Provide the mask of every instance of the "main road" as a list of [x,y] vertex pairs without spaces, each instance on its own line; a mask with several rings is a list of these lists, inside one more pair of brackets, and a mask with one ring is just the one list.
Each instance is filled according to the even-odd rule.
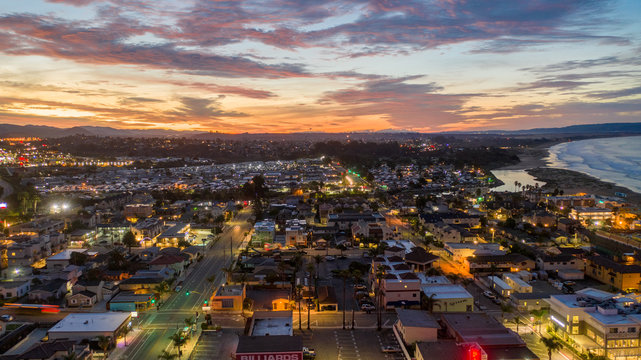
[[[202,308],[204,300],[210,296],[213,290],[224,281],[224,275],[221,270],[231,262],[230,248],[238,249],[246,233],[250,229],[250,225],[247,221],[251,215],[251,209],[247,208],[240,211],[234,219],[226,225],[218,241],[205,252],[204,257],[200,262],[194,263],[193,268],[183,281],[181,292],[174,292],[161,306],[159,311],[150,310],[139,318],[138,326],[141,330],[135,331],[136,335],[132,342],[128,344],[121,358],[132,359],[145,359],[156,358],[164,350],[173,351],[173,345],[170,338],[177,330],[185,326],[184,320],[199,313],[203,320]],[[208,278],[215,275],[215,281],[211,283]]]

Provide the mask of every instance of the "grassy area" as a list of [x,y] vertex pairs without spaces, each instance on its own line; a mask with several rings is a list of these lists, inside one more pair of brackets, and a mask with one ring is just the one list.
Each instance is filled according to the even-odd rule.
[[7,323],[6,330],[9,331],[13,331],[23,325],[19,323],[9,323],[8,325]]

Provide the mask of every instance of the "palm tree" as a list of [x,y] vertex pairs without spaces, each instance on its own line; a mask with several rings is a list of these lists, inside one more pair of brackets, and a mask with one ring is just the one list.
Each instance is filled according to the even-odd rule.
[[286,262],[282,261],[278,264],[277,268],[278,272],[280,275],[280,279],[283,286],[284,288],[284,284],[287,270],[289,269],[289,266]]
[[180,333],[175,333],[169,338],[172,340],[174,347],[178,348],[178,357],[180,360],[181,348],[187,341]]
[[35,214],[37,210],[37,205],[41,200],[40,196],[37,194],[34,194],[31,198],[32,203],[33,201],[33,213]]
[[296,298],[298,302],[298,306],[299,324],[299,330],[302,330],[302,325],[301,308],[302,292],[303,288],[304,288],[302,284],[299,284],[295,286],[296,292]]
[[519,325],[523,324],[519,316],[517,316],[511,321],[516,325],[516,329],[517,335],[519,332]]
[[233,264],[230,264],[230,265],[221,269],[225,274],[226,276],[226,282],[227,284],[231,283],[235,269],[233,266]]
[[433,308],[436,301],[435,302],[435,298],[436,294],[432,294],[429,296],[424,296],[423,299],[422,304],[430,314],[433,313]]
[[381,290],[382,280],[385,275],[385,268],[380,264],[376,270],[376,289],[377,309],[376,307],[377,313],[377,329],[379,332],[382,328],[382,314],[381,310],[382,294],[382,288]]
[[65,360],[76,360],[78,359],[77,355],[73,350],[69,350],[63,357],[62,359]]
[[546,310],[542,309],[538,309],[540,310],[532,310],[531,313],[537,320],[538,326],[538,331],[540,334],[541,330],[541,323],[543,318],[546,313]]
[[[359,269],[355,269],[351,271],[351,273],[352,279],[354,284],[359,284],[362,280],[362,273]],[[355,327],[355,310],[353,306],[352,311],[352,318],[351,325],[352,331]],[[354,299],[356,295],[356,288],[354,288]]]
[[[309,274],[309,287],[311,287],[312,281],[312,274],[314,273],[315,269],[315,267],[313,263],[309,263],[307,266],[307,270]],[[307,304],[307,328],[309,331],[310,327],[310,312],[311,310],[309,304]]]
[[161,360],[174,360],[177,356],[176,354],[172,354],[165,350],[163,350],[159,356],[158,354],[158,359]]
[[346,329],[345,323],[346,313],[346,284],[351,275],[349,271],[349,270],[344,269],[342,270],[333,270],[332,272],[338,277],[342,280],[343,288],[343,296],[342,313],[343,317],[342,321],[343,325],[343,329]]
[[548,354],[549,360],[552,360],[552,353],[554,352],[558,352],[562,347],[561,343],[555,338],[552,337],[548,338],[542,337],[540,340],[546,348],[548,352]]
[[103,352],[104,353],[106,359],[107,351],[111,344],[111,339],[108,337],[101,335],[102,336],[98,336],[98,345]]
[[121,335],[122,334],[124,338],[125,346],[127,346],[127,337],[126,339],[127,334],[131,332],[132,330],[133,329],[128,326],[126,326],[120,330]]
[[511,305],[507,304],[501,304],[502,322],[504,319],[504,317],[506,313],[511,313],[515,310],[514,309]]
[[154,287],[153,292],[157,295],[159,299],[162,298],[163,295],[171,291],[168,283],[166,282],[168,281],[162,281],[162,282],[158,284]]
[[191,333],[192,326],[196,324],[196,321],[192,315],[191,317],[187,318],[184,319],[185,326],[189,328]]

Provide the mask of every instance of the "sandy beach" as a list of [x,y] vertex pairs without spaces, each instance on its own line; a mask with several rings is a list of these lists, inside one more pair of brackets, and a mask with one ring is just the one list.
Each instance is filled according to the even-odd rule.
[[586,174],[574,171],[549,167],[544,159],[549,155],[548,150],[554,143],[524,150],[519,156],[521,162],[517,164],[501,168],[501,170],[524,170],[538,180],[545,183],[543,188],[547,190],[561,189],[566,195],[580,193],[585,193],[606,196],[614,196],[615,192],[627,193],[626,201],[638,206],[641,205],[641,195],[624,187],[600,180]]

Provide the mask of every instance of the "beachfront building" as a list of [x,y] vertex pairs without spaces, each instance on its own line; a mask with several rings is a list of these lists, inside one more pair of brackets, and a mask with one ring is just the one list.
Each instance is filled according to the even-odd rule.
[[588,288],[579,291],[575,294],[561,295],[553,295],[547,301],[550,305],[550,323],[557,335],[573,346],[580,353],[589,353],[605,356],[610,359],[619,360],[641,360],[641,348],[639,344],[641,331],[641,305],[639,298],[613,294],[592,288]]
[[586,225],[590,224],[596,226],[604,225],[603,224],[606,220],[610,220],[613,218],[613,214],[612,210],[608,208],[588,207],[577,207],[572,209],[569,215],[571,219],[579,221],[583,224]]

